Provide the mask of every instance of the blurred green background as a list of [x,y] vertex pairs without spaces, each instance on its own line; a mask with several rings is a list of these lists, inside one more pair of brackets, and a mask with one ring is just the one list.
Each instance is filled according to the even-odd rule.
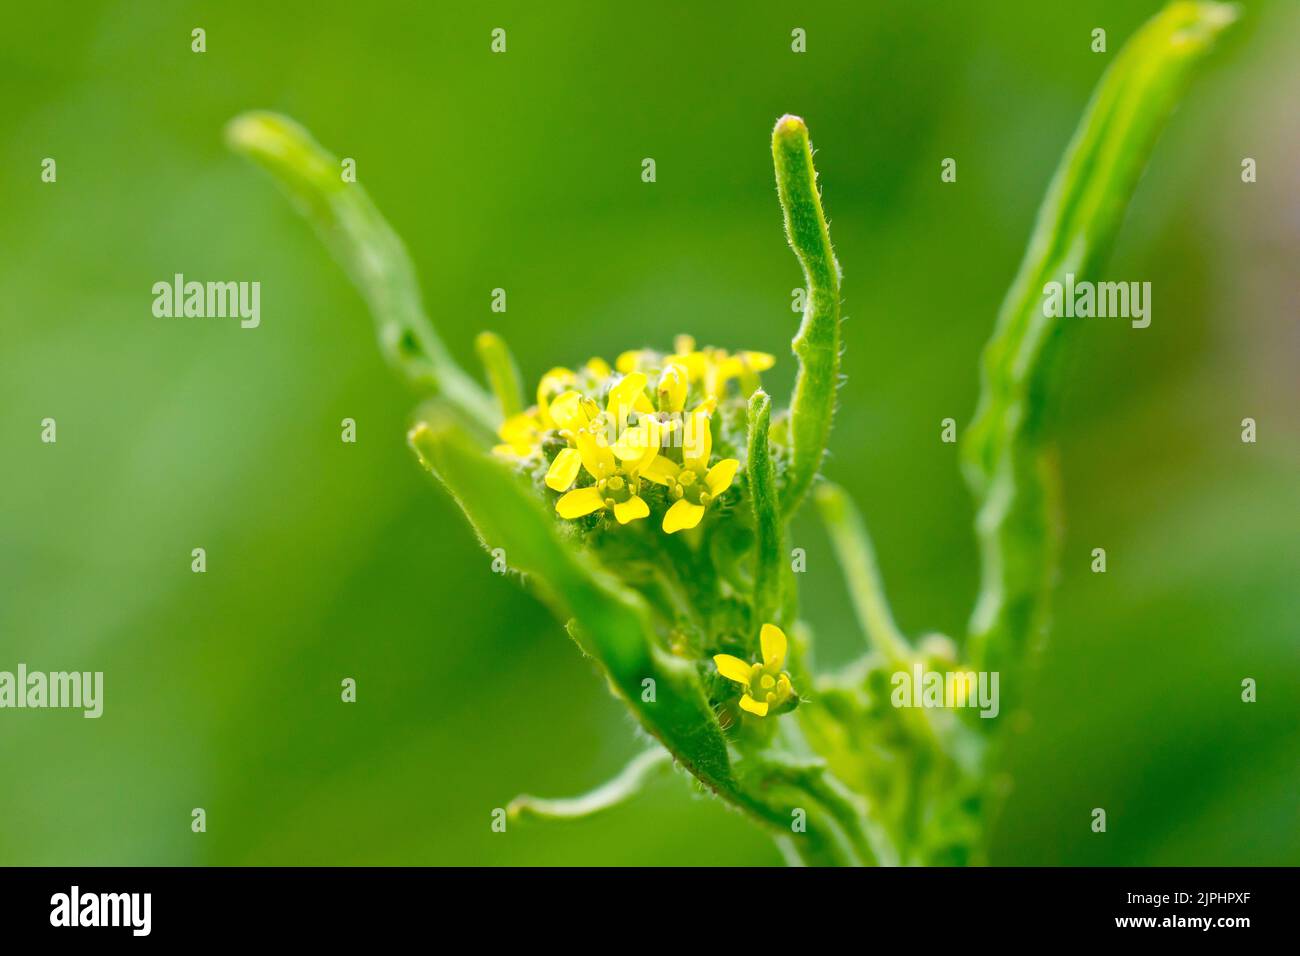
[[[979,351],[1019,259],[1041,194],[1102,69],[1157,2],[734,4],[88,3],[11,8],[0,40],[3,342],[0,348],[0,668],[104,670],[107,708],[98,722],[67,711],[0,711],[0,864],[777,864],[779,855],[760,831],[673,778],[595,822],[490,830],[490,813],[520,791],[565,796],[600,782],[639,749],[630,720],[542,606],[491,568],[454,506],[415,464],[403,441],[413,397],[381,361],[361,299],[269,180],[222,148],[222,124],[249,107],[288,112],[344,157],[408,243],[436,321],[467,366],[480,328],[503,332],[531,382],[546,368],[694,332],[702,342],[781,355],[767,383],[782,395],[792,379],[790,294],[801,278],[783,239],[767,144],[772,122],[788,110],[809,120],[846,286],[846,377],[827,472],[853,492],[870,521],[898,618],[909,632],[962,633],[977,581],[970,502],[939,421],[973,412]],[[1153,325],[1086,319],[1066,371],[1060,434],[1068,526],[1054,628],[1010,762],[1015,787],[992,844],[999,864],[1293,864],[1300,862],[1297,627],[1300,524],[1296,235],[1300,7],[1255,3],[1176,113],[1137,195],[1106,277],[1153,283]],[[793,535],[809,554],[803,601],[826,663],[847,660],[861,646],[827,541],[809,516]],[[153,318],[151,285],[178,272],[199,280],[260,280],[262,323]],[[1107,548],[1109,573],[1089,573],[1090,549]],[[508,53],[489,53],[491,28],[508,29]],[[1259,681],[1259,703],[1239,702],[1242,677]],[[1090,30],[1107,28],[1110,53],[1090,52]],[[958,183],[940,183],[939,161],[958,158]],[[508,313],[489,312],[490,289],[507,288]],[[1238,440],[1244,416],[1258,419],[1258,444]],[[358,680],[359,702],[340,704],[340,680]],[[1259,182],[1240,182],[1241,157],[1258,160]],[[57,445],[38,441],[44,417],[58,419]],[[357,419],[359,443],[339,442],[342,418]],[[190,573],[190,550],[207,548],[208,573]],[[190,833],[192,807],[207,809],[208,833]],[[1088,829],[1095,806],[1109,811],[1107,835]],[[791,28],[807,30],[808,53],[790,52]],[[57,159],[58,183],[40,182],[42,158]],[[190,52],[191,28],[207,30],[207,53]],[[641,183],[642,158],[656,159],[658,182]]]

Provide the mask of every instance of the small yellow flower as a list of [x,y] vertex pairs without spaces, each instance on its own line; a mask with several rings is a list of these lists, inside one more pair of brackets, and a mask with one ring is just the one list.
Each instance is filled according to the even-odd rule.
[[539,381],[536,398],[537,415],[543,429],[550,429],[556,427],[550,412],[550,405],[558,396],[565,393],[576,381],[576,375],[568,368],[557,367],[548,371]]
[[739,379],[742,393],[746,397],[759,387],[758,374],[775,366],[775,357],[767,353],[746,351],[731,355],[726,350],[709,347],[699,350],[692,336],[680,335],[674,339],[675,354],[667,358],[667,363],[679,365],[687,371],[692,382],[699,382],[705,396],[722,399],[727,385],[733,378]]
[[[560,451],[548,471],[545,481],[554,491],[566,491],[576,479],[583,460],[577,436],[585,432],[602,439],[601,443],[620,461],[638,462],[645,457],[645,465],[657,455],[659,442],[657,425],[648,417],[654,410],[645,394],[646,376],[641,373],[631,373],[610,389],[606,410],[603,415],[594,401],[576,391],[567,391],[555,398],[550,407],[550,414],[560,434],[570,442],[570,447]],[[639,417],[635,424],[628,424],[633,413]],[[610,437],[614,439],[613,446],[607,445]]]
[[711,453],[710,404],[696,409],[689,418],[683,438],[683,464],[679,465],[664,457],[654,458],[640,472],[647,480],[668,487],[675,500],[664,516],[662,530],[669,534],[696,527],[702,519],[707,506],[730,488],[739,465],[737,459],[723,459],[709,469],[708,462]]
[[[641,496],[641,472],[652,465],[659,454],[659,423],[653,417],[654,407],[645,393],[646,377],[640,372],[632,372],[612,388],[604,412],[589,398],[575,392],[564,392],[551,404],[551,415],[563,435],[573,442],[573,446],[559,452],[546,475],[546,484],[560,493],[572,485],[582,467],[595,480],[595,484],[571,490],[555,503],[555,511],[563,518],[574,519],[605,508],[612,511],[619,524],[627,524],[650,514],[650,507]],[[617,440],[610,446],[610,431]]]
[[701,384],[705,389],[706,394],[714,395],[707,387],[707,381],[713,349],[698,350],[694,337],[687,335],[677,335],[673,342],[674,354],[667,357],[666,362],[677,365],[686,370],[691,380]]
[[624,376],[617,384],[610,388],[606,408],[607,424],[612,425],[615,436],[622,436],[633,413],[640,415],[652,415],[655,410],[646,394],[647,376],[641,372],[633,372]]
[[782,670],[787,652],[787,639],[785,633],[776,625],[768,623],[761,627],[760,640],[763,662],[750,664],[732,655],[722,654],[714,656],[715,665],[722,676],[744,687],[745,691],[740,700],[740,708],[759,717],[767,715],[771,709],[780,708],[795,695],[788,673]]
[[[649,516],[649,507],[640,494],[640,471],[652,463],[659,451],[657,435],[637,457],[621,462],[598,429],[580,429],[575,436],[577,453],[582,466],[596,480],[594,485],[570,490],[556,502],[556,511],[564,519],[576,519],[604,508],[611,511],[621,525]],[[654,431],[647,418],[648,430]]]
[[674,362],[668,362],[662,371],[656,388],[658,403],[658,410],[662,413],[680,414],[684,407],[689,386],[689,373],[685,366]]
[[557,396],[551,404],[549,412],[554,426],[564,438],[570,442],[570,447],[561,450],[550,467],[545,478],[546,485],[556,491],[564,491],[569,488],[577,477],[581,464],[581,457],[576,447],[576,435],[587,428],[599,414],[599,409],[594,402],[577,391],[569,390]]
[[[675,366],[685,377],[685,387],[697,386],[704,398],[723,399],[729,381],[739,379],[741,394],[747,397],[760,386],[758,374],[775,366],[775,357],[767,353],[748,351],[731,354],[724,350],[711,347],[699,348],[694,338],[686,334],[674,337],[672,354],[665,356],[648,349],[630,350],[619,355],[614,365],[623,375],[635,372],[665,373]],[[684,388],[679,400],[675,391],[665,392],[665,386],[674,390],[681,385],[674,375],[665,380],[662,374],[657,387],[660,411],[680,412],[685,400]]]
[[612,374],[612,370],[607,362],[602,358],[597,356],[589,359],[584,367],[584,371],[593,378],[599,380],[607,378]]
[[[493,448],[497,454],[524,458],[538,450],[545,432],[566,427],[553,414],[554,407],[561,398],[575,402],[583,397],[572,388],[579,383],[579,376],[568,368],[554,367],[541,377],[537,389],[536,404],[523,412],[507,418],[497,430],[502,443]],[[612,374],[608,363],[598,357],[592,357],[582,368],[582,373],[599,382]],[[571,418],[573,409],[569,407],[568,412]]]
[[617,356],[615,362],[615,367],[620,373],[629,374],[653,367],[656,357],[655,353],[648,349],[627,350]]
[[738,379],[742,396],[749,397],[760,385],[758,374],[773,367],[775,363],[775,357],[767,353],[747,351],[729,355],[725,352],[719,352],[715,358],[710,394],[721,395],[732,378]]

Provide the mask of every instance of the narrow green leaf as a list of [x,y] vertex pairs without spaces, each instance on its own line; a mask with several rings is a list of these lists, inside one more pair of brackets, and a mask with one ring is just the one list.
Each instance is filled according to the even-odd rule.
[[1054,357],[1078,321],[1045,316],[1044,287],[1073,273],[1076,281],[1094,279],[1113,242],[1133,192],[1159,134],[1193,73],[1220,34],[1236,17],[1236,7],[1207,2],[1175,2],[1153,17],[1124,46],[1101,80],[1047,192],[1021,267],[1002,305],[994,333],[983,354],[981,393],[976,415],[964,439],[963,464],[979,508],[977,523],[982,569],[981,592],[971,623],[971,657],[982,668],[996,670],[1019,658],[1045,622],[1046,593],[1056,572],[1055,470],[1045,440],[1054,391]]
[[414,269],[403,244],[358,183],[345,181],[340,160],[317,143],[306,129],[284,116],[265,112],[249,112],[232,119],[225,131],[229,146],[267,170],[314,227],[361,292],[375,320],[380,345],[387,359],[417,386],[432,389],[461,410],[477,427],[494,431],[499,420],[489,396],[456,364],[425,314]]
[[618,775],[604,784],[580,796],[560,799],[544,799],[525,794],[515,798],[507,807],[507,816],[513,820],[573,820],[593,817],[623,804],[638,794],[648,782],[672,767],[672,756],[662,747],[656,746],[631,760]]
[[782,512],[788,517],[799,506],[817,475],[830,434],[839,372],[840,348],[840,268],[833,251],[817,185],[807,127],[799,116],[785,115],[777,122],[772,137],[772,149],[779,197],[783,211],[787,239],[803,270],[807,294],[801,325],[791,345],[799,366],[790,407],[790,436],[793,454],[782,496]]

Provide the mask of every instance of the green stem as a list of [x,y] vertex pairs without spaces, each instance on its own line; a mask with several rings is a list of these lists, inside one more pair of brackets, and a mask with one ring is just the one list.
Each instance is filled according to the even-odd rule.
[[754,583],[754,626],[775,622],[781,603],[781,543],[782,529],[775,484],[775,472],[768,442],[771,403],[768,395],[760,389],[754,392],[749,403],[747,473],[757,535]]
[[788,836],[781,834],[782,846],[794,849],[806,863],[813,865],[881,865],[882,851],[876,846],[880,834],[873,834],[863,811],[846,787],[828,773],[823,761],[802,759],[778,752],[770,752],[737,766],[737,772],[747,789],[770,793],[779,798],[782,808],[789,806],[804,811],[807,817],[807,828],[804,833]]
[[803,270],[807,296],[801,324],[791,346],[799,364],[790,407],[790,434],[793,453],[782,498],[782,511],[787,517],[797,509],[817,475],[829,437],[838,382],[840,351],[840,268],[833,251],[817,185],[807,127],[799,116],[785,115],[778,121],[772,135],[772,150],[787,239]]
[[814,498],[828,531],[845,579],[858,620],[870,643],[882,653],[891,667],[904,667],[911,658],[911,647],[895,622],[887,600],[869,534],[859,512],[843,489],[831,483],[823,483],[817,488]]

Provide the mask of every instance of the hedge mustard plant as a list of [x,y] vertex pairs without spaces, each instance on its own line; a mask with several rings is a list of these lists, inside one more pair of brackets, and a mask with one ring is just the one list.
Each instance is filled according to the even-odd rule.
[[[1069,326],[1043,314],[1039,290],[1066,274],[1094,277],[1104,260],[1156,138],[1198,63],[1236,10],[1211,2],[1175,2],[1139,29],[1107,69],[1048,189],[1030,243],[983,357],[979,405],[962,447],[962,463],[977,503],[982,583],[965,641],[937,634],[910,642],[888,610],[866,526],[846,493],[818,476],[831,431],[841,351],[841,271],[832,248],[805,122],[782,116],[772,133],[772,151],[786,236],[803,272],[807,303],[791,346],[798,372],[787,412],[775,412],[759,377],[777,361],[769,354],[701,346],[683,334],[665,351],[644,347],[545,374],[529,402],[513,359],[500,336],[484,331],[476,342],[490,391],[455,364],[424,310],[413,269],[402,244],[359,185],[341,181],[338,161],[290,119],[264,112],[240,115],[227,128],[231,146],[269,170],[320,232],[365,298],[376,321],[380,346],[396,368],[429,397],[408,437],[416,454],[456,500],[488,549],[501,548],[604,674],[655,744],[611,782],[573,800],[516,799],[509,807],[512,820],[580,818],[618,805],[673,762],[773,835],[790,862],[833,865],[979,863],[998,800],[999,758],[1007,720],[982,720],[972,711],[892,706],[891,683],[897,675],[926,669],[964,674],[999,672],[1011,706],[1018,706],[1034,639],[1046,631],[1047,590],[1056,571],[1057,491],[1050,444],[1053,353],[1069,338]],[[829,531],[868,646],[859,660],[836,672],[815,669],[813,635],[798,615],[796,579],[783,558],[786,524],[811,493]]]

